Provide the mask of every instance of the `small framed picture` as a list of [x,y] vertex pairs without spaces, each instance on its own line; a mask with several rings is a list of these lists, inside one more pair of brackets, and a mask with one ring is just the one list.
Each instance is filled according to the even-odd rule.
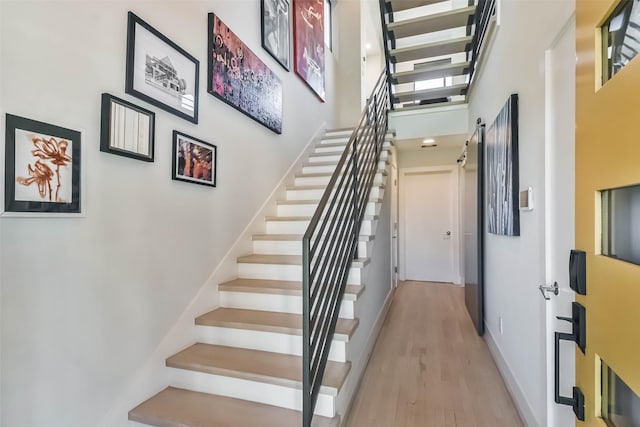
[[262,16],[261,25],[262,45],[265,50],[272,56],[288,71],[290,67],[290,29],[289,6],[288,0],[261,0],[261,6]]
[[80,213],[80,198],[81,132],[25,118],[6,114],[5,197],[5,211],[10,212],[35,212]]
[[198,99],[199,61],[187,52],[133,13],[129,12],[128,21],[126,76],[125,91],[153,105],[163,109],[193,123],[198,123]]
[[172,179],[215,187],[216,183],[217,161],[217,148],[216,146],[174,130],[173,134]]
[[155,113],[103,92],[101,104],[101,120],[100,151],[128,157],[150,162],[154,162]]

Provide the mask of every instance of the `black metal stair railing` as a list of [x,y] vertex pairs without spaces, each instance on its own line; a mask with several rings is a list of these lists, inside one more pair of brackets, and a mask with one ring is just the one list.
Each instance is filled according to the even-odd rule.
[[357,128],[353,132],[303,238],[303,427],[310,427],[341,305],[352,262],[356,256],[360,229],[376,173],[379,167],[380,155],[387,130],[387,112],[390,105],[386,70],[380,77],[366,105]]

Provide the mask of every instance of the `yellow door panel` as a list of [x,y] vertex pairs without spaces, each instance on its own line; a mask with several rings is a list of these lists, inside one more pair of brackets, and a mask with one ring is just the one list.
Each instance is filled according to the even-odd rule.
[[601,255],[599,190],[640,184],[640,56],[633,59],[606,83],[602,84],[601,46],[600,27],[619,3],[615,0],[594,1],[578,0],[576,6],[576,49],[577,53],[576,76],[576,247],[587,252],[587,295],[575,297],[586,309],[587,346],[585,355],[576,350],[576,382],[585,395],[585,422],[576,422],[580,426],[606,426],[600,416],[600,384],[599,357],[620,376],[635,393],[640,395],[640,266]]

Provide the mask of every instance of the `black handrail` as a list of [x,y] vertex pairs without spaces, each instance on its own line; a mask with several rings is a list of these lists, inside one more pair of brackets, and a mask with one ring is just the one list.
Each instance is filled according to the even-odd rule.
[[353,132],[305,233],[303,239],[303,427],[310,427],[316,402],[322,381],[352,261],[356,256],[360,229],[374,179],[379,167],[380,155],[388,126],[387,113],[390,105],[386,69],[381,75],[366,105],[357,128]]

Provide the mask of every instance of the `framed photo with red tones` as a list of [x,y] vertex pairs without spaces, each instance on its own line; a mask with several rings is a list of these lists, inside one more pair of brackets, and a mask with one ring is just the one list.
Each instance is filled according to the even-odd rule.
[[208,67],[208,92],[214,96],[278,134],[282,133],[283,99],[281,79],[252,51],[237,36],[217,15],[209,12]]
[[216,186],[217,159],[217,147],[204,141],[174,130],[173,135],[172,180],[184,181],[214,187]]
[[324,0],[293,0],[294,18],[294,70],[316,94],[323,103],[325,99],[325,55],[324,32]]

